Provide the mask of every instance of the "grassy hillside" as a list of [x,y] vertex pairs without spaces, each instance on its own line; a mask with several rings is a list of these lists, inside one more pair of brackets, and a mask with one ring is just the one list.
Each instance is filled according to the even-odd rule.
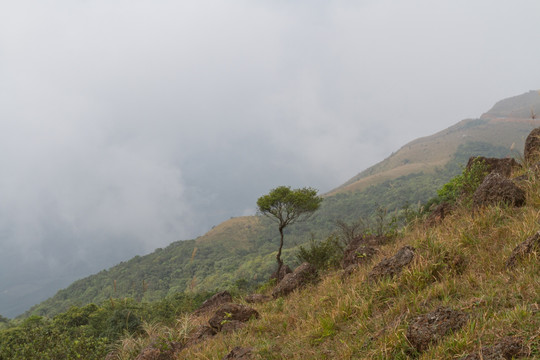
[[[506,262],[515,247],[529,237],[539,231],[538,216],[540,209],[540,182],[536,174],[528,172],[528,179],[523,186],[527,191],[527,205],[522,208],[491,206],[474,212],[468,207],[459,207],[439,225],[428,227],[421,222],[404,229],[394,242],[382,247],[380,253],[350,276],[344,278],[341,271],[326,273],[318,284],[311,285],[286,297],[253,306],[260,313],[260,318],[250,320],[245,327],[233,333],[221,333],[181,352],[179,358],[200,359],[221,359],[236,346],[251,348],[255,359],[459,359],[468,354],[479,354],[480,348],[492,346],[508,336],[520,343],[523,358],[540,359],[540,258],[538,252],[533,252],[522,258],[514,268],[507,267]],[[407,331],[416,316],[431,312],[440,307],[448,308],[466,313],[467,319],[462,327],[447,334],[421,352],[415,349],[407,337]],[[392,255],[407,244],[415,248],[415,258],[399,275],[376,282],[367,282],[369,272],[375,264]],[[147,335],[136,339],[132,338],[118,346],[125,359],[131,359],[130,351],[134,354],[149,343]],[[183,332],[171,330],[180,340],[188,329],[208,320],[193,316],[182,320]],[[162,330],[154,326],[151,336],[159,336]],[[241,297],[237,302],[244,303]]]
[[[396,211],[405,205],[422,203],[435,195],[437,189],[461,171],[469,156],[478,155],[501,157],[516,155],[521,148],[526,136],[534,126],[540,125],[540,121],[529,119],[495,119],[485,114],[483,119],[463,121],[432,136],[413,141],[382,162],[361,173],[342,186],[326,195],[320,210],[308,221],[287,228],[283,258],[285,262],[295,266],[296,259],[294,255],[300,245],[305,244],[313,237],[323,239],[336,230],[335,221],[353,222],[362,219],[368,224],[379,207],[388,209],[389,217],[396,215]],[[44,302],[33,307],[24,316],[33,314],[50,316],[66,310],[72,305],[83,305],[93,302],[98,303],[112,297],[128,297],[143,301],[155,300],[178,292],[211,291],[218,289],[244,289],[265,280],[274,269],[279,234],[275,223],[264,217],[243,217],[231,219],[217,226],[206,234],[194,240],[177,242],[146,256],[138,256],[109,269],[76,282]]]
[[[55,296],[29,310],[24,316],[32,314],[50,316],[66,310],[73,305],[79,306],[90,303],[99,303],[110,298],[128,297],[143,301],[153,301],[178,292],[189,291],[213,291],[219,289],[242,289],[264,281],[274,269],[279,234],[275,223],[264,217],[251,216],[231,219],[217,226],[206,234],[194,240],[176,242],[145,256],[139,256],[99,273],[77,281],[67,288],[59,291]],[[387,221],[404,205],[424,202],[435,195],[437,189],[461,171],[461,167],[471,155],[504,156],[509,153],[509,149],[478,142],[471,142],[459,147],[450,162],[431,173],[414,173],[371,186],[362,191],[336,193],[326,197],[319,211],[308,221],[287,228],[283,258],[291,265],[298,263],[294,255],[300,246],[312,238],[323,239],[336,230],[335,221],[353,222],[363,218],[368,225],[378,207],[384,206],[390,210]]]
[[[349,275],[338,269],[320,270],[318,282],[308,284],[286,296],[273,298],[258,304],[247,304],[244,293],[238,292],[232,301],[255,308],[259,315],[235,330],[222,331],[197,343],[189,343],[201,325],[207,324],[214,311],[201,314],[192,313],[203,299],[200,295],[179,294],[151,303],[122,299],[112,299],[98,306],[93,304],[74,308],[51,319],[36,317],[10,322],[0,317],[0,359],[51,359],[68,358],[133,360],[144,352],[148,356],[172,359],[223,359],[234,347],[250,348],[252,359],[389,359],[465,359],[540,359],[540,242],[509,265],[509,260],[516,246],[540,231],[538,220],[540,212],[540,176],[535,170],[518,170],[513,176],[525,175],[519,184],[526,192],[526,205],[519,208],[503,205],[494,205],[473,209],[468,201],[458,202],[452,213],[437,224],[429,225],[421,216],[411,222],[387,242],[380,246],[378,252]],[[419,318],[439,309],[459,313],[462,318],[460,324],[419,348],[409,334]],[[375,266],[393,255],[405,246],[413,247],[414,257],[399,273],[374,280],[370,275]],[[435,324],[445,316],[430,316],[419,328]],[[260,294],[269,295],[273,287],[267,285],[259,289]],[[511,344],[506,353],[501,352],[502,344]],[[432,330],[424,330],[423,334],[430,335]],[[168,352],[178,349],[174,356]]]
[[387,180],[395,179],[399,177],[418,172],[431,173],[444,166],[452,159],[458,148],[471,142],[482,142],[507,148],[507,156],[513,156],[517,154],[509,149],[522,149],[526,137],[532,129],[540,124],[540,122],[529,119],[485,119],[464,120],[449,128],[430,136],[415,140],[404,146],[385,160],[363,171],[339,187],[329,193],[334,194],[342,192],[363,190],[372,185]]
[[499,101],[487,112],[482,115],[480,119],[472,119],[464,120],[444,130],[430,136],[417,139],[407,144],[383,161],[363,171],[339,187],[329,193],[332,194],[347,191],[355,191],[364,189],[371,185],[417,172],[431,172],[450,161],[459,147],[471,141],[485,142],[497,146],[501,146],[513,149],[522,149],[526,137],[533,128],[539,126],[540,122],[533,119],[540,111],[540,91],[530,91],[526,93]]

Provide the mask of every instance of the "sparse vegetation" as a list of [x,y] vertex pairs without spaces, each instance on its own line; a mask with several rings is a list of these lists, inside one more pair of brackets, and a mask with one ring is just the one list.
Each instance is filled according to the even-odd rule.
[[339,238],[335,235],[331,235],[322,241],[316,241],[313,237],[311,240],[308,247],[300,245],[297,255],[296,255],[300,262],[307,262],[313,265],[318,270],[326,270],[339,267],[343,254],[344,247]]
[[317,195],[317,190],[310,188],[294,189],[293,191],[290,187],[284,186],[280,186],[270,191],[269,194],[262,196],[257,200],[257,206],[260,213],[269,217],[277,222],[280,235],[280,245],[276,257],[278,265],[276,273],[279,278],[283,264],[281,257],[282,250],[284,242],[284,229],[288,226],[300,220],[305,219],[319,208],[323,198]]
[[[383,244],[368,266],[363,266],[346,278],[334,267],[331,253],[341,245],[336,236],[327,237],[324,241],[312,243],[310,248],[303,247],[302,261],[308,259],[326,271],[320,282],[272,301],[253,305],[261,318],[247,322],[246,326],[234,332],[219,334],[181,350],[181,358],[200,359],[220,359],[235,346],[252,348],[256,359],[459,359],[503,339],[510,338],[522,344],[524,354],[532,359],[540,357],[540,285],[540,259],[537,251],[522,258],[510,269],[505,264],[515,246],[539,230],[537,221],[540,210],[540,181],[534,172],[526,172],[527,203],[526,207],[492,206],[473,213],[465,202],[456,202],[457,209],[440,224],[429,227],[422,223],[413,224],[401,231],[394,241]],[[127,301],[114,301],[102,305],[75,308],[50,320],[38,317],[31,317],[0,333],[0,358],[32,358],[39,353],[42,359],[50,359],[67,343],[88,359],[99,358],[108,351],[115,350],[119,359],[134,359],[140,351],[151,343],[166,350],[175,342],[185,343],[190,330],[201,324],[201,319],[181,311],[172,311],[175,307],[165,303],[143,304]],[[407,336],[409,327],[416,315],[425,314],[442,307],[456,310],[467,315],[463,326],[452,331],[420,350],[413,347]],[[414,259],[398,275],[367,283],[368,275],[375,264],[392,255],[406,244],[415,248]],[[49,342],[46,351],[42,345],[45,334],[55,333],[57,341]],[[131,329],[125,309],[133,312],[138,320]],[[116,324],[124,324],[110,333],[109,324],[115,323],[115,319],[124,319]],[[26,343],[31,345],[17,348],[19,353],[14,352],[15,344]],[[121,341],[112,342],[121,332],[126,330]],[[273,284],[259,290],[269,293]],[[184,310],[193,307],[179,306]],[[198,303],[192,300],[186,304]]]

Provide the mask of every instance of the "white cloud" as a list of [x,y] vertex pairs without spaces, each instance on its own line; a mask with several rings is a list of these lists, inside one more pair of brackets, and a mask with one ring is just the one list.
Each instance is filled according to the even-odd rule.
[[194,237],[231,216],[250,213],[258,196],[276,185],[314,186],[325,192],[390,154],[409,140],[438,131],[466,117],[477,117],[497,100],[538,88],[537,70],[540,54],[537,46],[536,14],[540,13],[540,3],[532,0],[509,3],[505,1],[367,1],[294,2],[215,0],[191,2],[163,1],[21,1],[0,3],[0,244],[6,265],[28,270],[28,263],[36,262],[25,278],[62,270],[67,258],[88,264],[75,277],[178,239]]

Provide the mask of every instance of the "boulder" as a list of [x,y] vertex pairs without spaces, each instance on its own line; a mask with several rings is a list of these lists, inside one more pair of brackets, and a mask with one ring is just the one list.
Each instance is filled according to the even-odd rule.
[[277,285],[272,292],[272,296],[276,298],[280,296],[284,296],[301,287],[309,283],[314,281],[317,277],[317,270],[309,263],[306,262],[302,264],[291,273],[286,275]]
[[344,269],[348,268],[350,266],[355,265],[353,266],[359,265],[363,263],[367,263],[378,251],[376,247],[368,245],[360,245],[356,247],[349,245],[345,250],[341,264]]
[[510,178],[513,171],[520,168],[522,166],[513,158],[488,158],[481,156],[474,157],[470,157],[467,164],[466,169],[470,170],[475,162],[482,162],[486,167],[487,173],[498,173],[506,178]]
[[186,346],[190,346],[194,344],[198,343],[217,334],[216,330],[210,326],[206,325],[200,325],[191,333],[187,342]]
[[400,273],[404,267],[408,265],[412,261],[414,257],[414,253],[415,249],[410,246],[404,246],[393,256],[389,258],[384,259],[376,265],[374,267],[369,274],[368,277],[370,281],[377,281],[384,277],[392,277]]
[[527,138],[525,142],[524,151],[524,159],[527,164],[531,164],[539,160],[540,160],[540,128],[534,128],[530,133]]
[[201,306],[194,312],[195,316],[201,314],[211,310],[222,304],[228,303],[232,302],[232,298],[231,294],[227,291],[223,291],[214,295],[210,298],[203,302]]
[[463,360],[486,360],[517,359],[521,357],[528,356],[528,352],[523,343],[522,339],[515,337],[505,337],[493,345],[482,347],[479,352],[472,353],[460,359]]
[[352,265],[357,265],[368,262],[374,255],[378,252],[377,247],[382,244],[388,241],[387,237],[369,236],[359,236],[350,241],[345,249],[341,265],[343,269],[347,269]]
[[274,279],[278,280],[276,281],[278,282],[285,277],[285,275],[293,272],[289,266],[284,264],[281,268],[280,271],[279,277],[278,278],[277,269],[273,272],[271,276],[270,275],[270,280]]
[[210,326],[218,331],[222,330],[224,324],[228,322],[233,321],[246,322],[252,318],[259,318],[259,313],[252,308],[244,305],[231,303],[227,303],[220,306],[213,315],[208,322]]
[[435,207],[431,212],[427,218],[425,223],[429,226],[432,226],[437,224],[441,222],[447,216],[453,211],[453,205],[447,202],[443,202]]
[[185,347],[182,343],[176,342],[172,342],[168,341],[165,343],[159,340],[154,340],[149,346],[141,350],[140,354],[134,360],[172,360],[176,359],[176,355]]
[[479,187],[478,187],[473,195],[473,205],[476,207],[494,205],[501,203],[518,207],[525,205],[526,196],[525,191],[517,186],[512,180],[505,178],[498,173],[489,173]]
[[406,336],[408,340],[418,352],[424,352],[431,344],[436,342],[441,338],[453,331],[458,330],[465,325],[469,318],[468,314],[450,309],[450,308],[441,307],[432,312],[415,317],[411,322],[407,330]]
[[272,298],[269,296],[261,294],[252,294],[245,297],[245,301],[248,303],[262,303],[270,301]]
[[540,251],[540,231],[539,231],[525,240],[525,241],[519,244],[513,251],[506,263],[507,268],[513,268],[519,261],[521,259],[526,256],[526,255],[536,251]]
[[245,323],[237,320],[228,320],[223,323],[223,324],[221,328],[221,332],[224,333],[228,333],[235,332],[245,327],[246,325]]
[[222,360],[248,360],[253,359],[252,350],[251,348],[246,348],[236,347],[231,350]]

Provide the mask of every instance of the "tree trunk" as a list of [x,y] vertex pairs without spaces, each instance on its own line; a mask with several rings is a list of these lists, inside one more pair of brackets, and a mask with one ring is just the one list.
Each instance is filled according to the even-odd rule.
[[283,262],[281,259],[281,254],[284,241],[283,227],[280,226],[279,228],[280,236],[281,236],[280,240],[280,244],[278,252],[276,257],[278,264],[277,273],[277,281],[279,282],[282,278],[280,273],[283,263]]

